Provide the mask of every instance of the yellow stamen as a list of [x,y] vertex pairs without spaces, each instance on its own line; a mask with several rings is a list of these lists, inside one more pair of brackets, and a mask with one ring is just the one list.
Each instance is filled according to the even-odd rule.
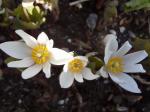
[[78,59],[73,59],[73,60],[69,62],[68,67],[69,71],[73,73],[79,73],[83,70],[84,66],[84,62],[82,60]]
[[106,68],[109,72],[113,73],[117,74],[115,73],[119,73],[123,72],[123,59],[120,57],[114,57],[110,58],[106,66]]
[[52,54],[50,53],[45,45],[40,45],[42,44],[35,46],[32,50],[32,58],[35,62],[37,64],[41,64],[45,63],[52,58]]

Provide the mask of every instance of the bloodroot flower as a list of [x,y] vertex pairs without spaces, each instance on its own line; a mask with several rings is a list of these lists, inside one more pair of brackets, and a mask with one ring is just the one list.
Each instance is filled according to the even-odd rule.
[[59,77],[61,87],[63,88],[67,88],[71,86],[75,78],[75,80],[81,83],[83,82],[83,78],[89,80],[93,80],[98,78],[100,76],[98,75],[94,75],[89,68],[86,67],[87,63],[88,65],[88,61],[87,57],[83,56],[79,56],[73,57],[72,55],[72,59],[69,60],[64,66],[63,71],[60,75],[60,79]]
[[128,91],[135,93],[141,93],[140,89],[138,88],[137,84],[133,78],[127,74],[125,73],[144,73],[145,71],[140,63],[139,65],[138,63],[147,57],[148,55],[144,50],[136,52],[130,54],[126,54],[132,47],[129,43],[128,41],[124,43],[122,47],[118,50],[118,43],[116,39],[112,38],[113,39],[110,39],[106,45],[105,51],[105,55],[104,59],[105,65],[98,71],[101,75],[102,76],[106,78],[107,78],[109,75],[111,79],[123,88]]
[[53,48],[53,42],[52,38],[51,41],[44,32],[40,33],[37,39],[37,40],[33,37],[21,30],[16,30],[16,33],[25,41],[15,41],[5,42],[1,44],[0,45],[0,49],[2,50],[10,56],[15,58],[17,59],[21,59],[21,60],[8,63],[8,67],[23,68],[29,67],[22,72],[22,77],[23,79],[27,79],[32,77],[39,73],[42,69],[45,74],[46,78],[50,78],[51,74],[51,64],[57,65],[61,65],[65,64],[68,60],[72,58],[72,55],[71,55],[63,50],[57,48]]

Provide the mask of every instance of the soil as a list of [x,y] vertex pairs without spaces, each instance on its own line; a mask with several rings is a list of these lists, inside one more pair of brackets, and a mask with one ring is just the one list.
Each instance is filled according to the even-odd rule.
[[[53,67],[52,69],[53,75],[50,79],[46,79],[42,72],[33,78],[27,80],[23,80],[20,75],[22,73],[16,69],[8,68],[4,61],[8,56],[1,51],[0,52],[0,75],[2,75],[0,79],[0,112],[150,112],[150,86],[142,83],[138,80],[136,80],[138,84],[140,89],[142,90],[142,94],[134,94],[126,91],[121,88],[116,84],[109,79],[105,79],[101,78],[97,80],[91,81],[86,81],[86,80],[82,83],[74,82],[73,86],[67,89],[62,89],[59,84],[59,75],[63,67]],[[149,35],[148,29],[149,31],[148,19],[149,13],[147,12],[141,11],[129,13],[122,13],[121,1],[119,4],[118,9],[119,10],[118,17],[108,24],[104,23],[104,19],[102,17],[104,9],[104,1],[101,3],[95,1],[95,0],[83,3],[83,8],[79,9],[76,7],[72,7],[68,5],[71,1],[69,0],[60,0],[59,7],[60,5],[60,13],[59,18],[56,22],[54,17],[52,19],[52,15],[48,15],[48,19],[46,23],[42,25],[39,29],[35,30],[25,30],[27,32],[35,37],[41,32],[44,31],[51,38],[55,41],[55,46],[70,51],[76,51],[77,54],[84,55],[87,53],[95,51],[98,52],[100,57],[103,58],[103,54],[104,48],[102,44],[102,40],[105,35],[111,32],[117,31],[118,40],[120,45],[127,40],[132,40],[136,34],[136,36],[143,35],[140,37],[148,37]],[[0,28],[0,43],[11,40],[18,40],[19,38],[14,32],[15,30],[8,28]],[[98,15],[98,18],[96,27],[92,32],[88,27],[86,21],[90,13],[94,13]],[[145,74],[136,74],[141,76],[148,81],[150,81],[150,77]],[[120,28],[125,28],[125,31],[121,32]]]

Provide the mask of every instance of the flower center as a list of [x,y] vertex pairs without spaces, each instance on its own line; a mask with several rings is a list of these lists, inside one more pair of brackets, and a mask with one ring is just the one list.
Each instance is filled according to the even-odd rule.
[[73,73],[79,73],[83,70],[84,66],[84,62],[82,60],[78,59],[73,59],[73,60],[69,62],[68,67],[69,71]]
[[32,50],[32,58],[35,62],[37,64],[42,64],[47,62],[52,56],[52,54],[50,53],[45,45],[40,45],[42,44],[35,46]]
[[119,73],[123,72],[123,59],[119,57],[114,57],[110,58],[106,66],[106,68],[109,72],[114,73]]

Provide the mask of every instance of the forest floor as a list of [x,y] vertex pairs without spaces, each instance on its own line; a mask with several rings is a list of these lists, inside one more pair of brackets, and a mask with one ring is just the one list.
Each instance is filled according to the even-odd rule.
[[[59,84],[59,80],[58,80],[61,69],[52,67],[53,75],[50,79],[46,79],[42,73],[31,79],[27,80],[23,80],[20,75],[21,73],[16,69],[8,68],[4,61],[8,56],[1,51],[0,52],[0,112],[150,112],[150,86],[144,84],[138,83],[141,81],[136,80],[138,84],[142,91],[142,94],[134,94],[126,91],[121,88],[116,84],[109,79],[105,79],[101,78],[97,80],[91,81],[86,81],[82,84],[75,82],[73,86],[67,89],[62,89]],[[118,39],[120,45],[127,40],[130,41],[138,36],[145,37],[145,38],[149,36],[149,31],[148,16],[147,12],[141,11],[126,14],[121,12],[121,2],[118,6],[119,11],[118,15],[113,21],[109,23],[105,23],[103,17],[103,12],[104,8],[103,3],[98,9],[96,6],[95,0],[83,3],[83,8],[72,7],[68,5],[70,1],[68,0],[60,0],[59,7],[60,5],[60,12],[59,19],[56,21],[49,16],[48,15],[49,20],[43,25],[39,29],[32,31],[27,30],[28,33],[35,37],[41,32],[43,31],[51,38],[55,41],[55,46],[71,51],[75,51],[79,54],[84,54],[95,51],[99,53],[103,60],[103,52],[104,48],[102,44],[102,40],[106,34],[113,33],[117,33]],[[16,40],[20,38],[14,33],[14,30],[6,28],[0,28],[0,43],[11,40]],[[87,24],[87,19],[92,12],[98,16],[96,27],[92,31]],[[143,78],[147,78],[147,81],[150,81],[150,77],[142,74]]]

